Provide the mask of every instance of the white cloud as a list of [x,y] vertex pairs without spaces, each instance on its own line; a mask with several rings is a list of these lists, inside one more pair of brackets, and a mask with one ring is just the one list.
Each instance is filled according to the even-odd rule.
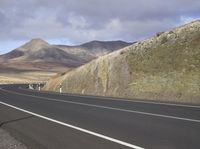
[[83,29],[89,27],[89,25],[86,19],[82,16],[78,16],[72,13],[70,13],[67,18],[68,22],[73,29]]
[[200,17],[200,0],[169,0],[165,1],[157,0],[93,0],[58,0],[54,1],[46,0],[19,0],[15,1],[11,0],[0,0],[0,41],[26,40],[37,37],[42,38],[46,40],[65,39],[74,43],[79,43],[91,40],[116,40],[118,39],[130,41],[139,40],[154,34],[159,31],[163,31],[182,23],[186,23],[192,20]]

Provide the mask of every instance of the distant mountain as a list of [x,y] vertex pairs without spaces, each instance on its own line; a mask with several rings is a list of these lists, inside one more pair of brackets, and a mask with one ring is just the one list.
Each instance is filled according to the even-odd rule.
[[100,56],[105,55],[116,50],[123,48],[132,44],[134,43],[129,43],[122,41],[92,41],[87,43],[86,43],[79,46],[79,47],[83,48],[87,51],[88,51],[94,55],[96,56]]
[[126,98],[133,98],[151,100],[158,100],[175,102],[200,103],[200,20],[181,26],[166,32],[161,32],[150,38],[104,56],[97,59],[85,65],[70,71],[65,74],[53,78],[49,80],[45,87],[46,90],[59,91],[59,85],[62,84],[64,92],[73,93],[94,95],[107,96],[112,96]]
[[[6,54],[0,56],[0,60],[1,64],[5,69],[6,66],[10,68],[17,69],[15,68],[26,70],[54,70],[58,68],[59,67],[67,67],[72,68],[77,67],[86,63],[100,56],[104,55],[128,45],[130,45],[130,43],[128,43],[120,41],[104,42],[100,41],[95,41],[89,42],[85,44],[77,46],[55,45],[51,45],[43,40],[41,39],[34,39],[29,42],[14,50]],[[20,68],[16,67],[20,65]]]
[[72,53],[80,55],[91,55],[95,57],[97,57],[105,55],[119,49],[123,48],[132,44],[134,43],[129,43],[122,41],[92,41],[76,46],[70,46],[60,45],[54,46],[61,49],[69,53]]

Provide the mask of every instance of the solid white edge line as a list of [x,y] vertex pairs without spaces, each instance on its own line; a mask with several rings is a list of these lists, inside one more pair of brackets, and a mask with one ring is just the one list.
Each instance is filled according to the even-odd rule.
[[38,98],[50,101],[61,102],[67,103],[80,105],[93,107],[105,109],[120,111],[125,112],[134,113],[144,115],[159,117],[166,118],[174,119],[178,120],[187,121],[193,122],[200,123],[200,120],[193,119],[180,117],[173,116],[167,115],[157,114],[145,112],[130,110],[118,108],[104,106],[89,104],[78,102],[69,101],[65,100],[55,99],[44,97],[37,96],[25,94],[14,92],[16,91],[11,91],[3,89],[0,89],[1,90],[9,93],[9,92],[11,93],[20,95],[25,96],[31,97]]
[[128,147],[135,149],[145,149],[143,148],[138,146],[122,141],[121,141],[117,139],[112,138],[98,133],[90,131],[91,130],[88,130],[72,125],[56,120],[50,118],[34,113],[27,110],[22,109],[12,105],[0,101],[0,104],[10,107],[23,112],[30,114],[43,119],[59,124],[73,129],[89,134],[103,139],[108,140],[115,143]]
[[107,97],[101,96],[103,97],[94,96],[90,95],[92,96],[87,95],[83,96],[85,95],[77,95],[79,94],[75,95],[77,94],[74,95],[69,93],[70,94],[64,93],[61,94],[61,93],[54,92],[56,93],[50,92],[40,91],[34,90],[24,89],[19,87],[18,89],[31,92],[40,92],[50,94],[56,95],[60,95],[65,96],[65,95],[78,97],[88,97],[86,96],[99,99],[100,98],[108,100],[117,101],[123,101],[137,103],[153,104],[158,105],[174,106],[180,107],[195,108],[200,108],[200,106],[190,105],[179,104],[171,103],[153,102],[155,101],[139,101],[127,99],[112,99],[115,97],[111,98],[113,97]]

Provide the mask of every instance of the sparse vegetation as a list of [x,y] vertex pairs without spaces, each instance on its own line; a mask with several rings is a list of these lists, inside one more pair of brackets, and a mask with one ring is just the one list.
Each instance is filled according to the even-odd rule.
[[48,79],[56,74],[55,72],[45,72],[35,71],[33,72],[24,72],[13,74],[1,73],[0,76],[0,84],[5,84],[20,83],[24,83],[41,82],[46,82]]
[[[176,28],[169,32],[161,33],[158,35],[144,41],[135,44],[119,51],[110,54],[93,61],[72,71],[71,71],[64,76],[57,80],[64,83],[64,90],[67,92],[76,93],[80,93],[96,95],[115,96],[119,97],[134,98],[180,102],[200,103],[200,36],[200,20],[186,25]],[[53,79],[46,84],[45,89],[50,89]]]

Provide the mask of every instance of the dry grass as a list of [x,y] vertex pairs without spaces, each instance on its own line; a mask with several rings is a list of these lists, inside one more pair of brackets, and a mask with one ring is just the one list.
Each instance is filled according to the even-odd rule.
[[36,72],[31,72],[15,73],[8,74],[2,73],[0,73],[0,84],[5,84],[18,83],[22,83],[39,82],[45,82],[51,77],[55,75],[57,73],[49,72],[40,72],[34,71]]
[[200,103],[200,28],[200,21],[196,21],[196,22],[176,28],[168,32],[158,34],[151,38],[105,56],[99,58],[87,64],[69,72],[64,76],[53,79],[47,83],[46,88],[51,90],[58,91],[58,84],[62,83],[64,91],[72,93],[80,93],[96,95],[115,96],[119,97],[148,99],[181,102]]

